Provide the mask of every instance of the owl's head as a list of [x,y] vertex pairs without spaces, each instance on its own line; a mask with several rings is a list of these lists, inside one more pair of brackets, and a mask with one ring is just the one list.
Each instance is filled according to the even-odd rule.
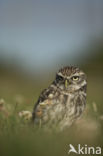
[[85,88],[86,88],[87,82],[86,78],[86,74],[81,70],[77,67],[69,66],[62,68],[57,72],[56,76],[55,83],[59,89],[60,88],[62,90],[69,91],[71,92],[79,90],[79,89],[84,87]]

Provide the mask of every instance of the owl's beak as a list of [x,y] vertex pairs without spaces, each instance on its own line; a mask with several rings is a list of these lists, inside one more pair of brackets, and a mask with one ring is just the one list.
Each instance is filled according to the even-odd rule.
[[68,81],[66,79],[65,81],[65,86],[66,90],[68,86]]

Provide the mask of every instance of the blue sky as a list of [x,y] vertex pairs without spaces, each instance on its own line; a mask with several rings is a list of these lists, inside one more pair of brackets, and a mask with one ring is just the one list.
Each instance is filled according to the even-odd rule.
[[47,0],[28,0],[30,1],[24,0],[0,0],[0,48],[4,49],[5,51],[3,55],[8,58],[9,57],[17,57],[17,59],[21,59],[23,63],[29,66],[34,66],[38,68],[44,67],[48,65],[52,66],[53,65],[64,57],[68,54],[70,59],[77,55],[76,49],[80,48],[84,44],[86,44],[89,38],[97,35],[103,31],[103,1],[101,0],[61,0],[51,0],[53,1]]

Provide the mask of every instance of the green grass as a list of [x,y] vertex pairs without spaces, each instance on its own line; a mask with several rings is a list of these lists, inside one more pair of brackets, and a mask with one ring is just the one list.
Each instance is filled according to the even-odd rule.
[[34,105],[39,95],[40,91],[44,88],[48,86],[49,82],[43,84],[36,81],[32,81],[22,78],[21,78],[16,75],[11,73],[6,75],[2,72],[0,79],[0,98],[4,99],[4,104],[3,104],[5,109],[0,111],[0,156],[7,156],[5,155],[12,156],[24,156],[28,155],[32,156],[67,156],[70,143],[76,146],[80,144],[84,145],[85,144],[93,146],[103,146],[102,132],[103,130],[103,81],[102,83],[103,78],[102,74],[97,75],[87,71],[88,79],[88,87],[87,106],[82,118],[72,125],[69,129],[62,132],[58,132],[53,131],[48,132],[33,126],[30,121],[27,121],[19,117],[18,113],[23,110],[27,110],[32,111]]

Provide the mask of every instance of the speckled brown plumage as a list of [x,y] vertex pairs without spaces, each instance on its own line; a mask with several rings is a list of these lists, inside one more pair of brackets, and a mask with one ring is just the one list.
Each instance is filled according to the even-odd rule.
[[62,130],[69,127],[77,118],[79,118],[84,110],[86,103],[86,88],[87,84],[86,77],[85,73],[78,68],[76,67],[71,66],[69,67],[65,67],[61,69],[57,72],[55,80],[52,82],[50,86],[41,93],[36,104],[35,105],[33,111],[33,119],[34,123],[39,125],[43,127],[54,128],[54,127],[60,129],[58,130]]

